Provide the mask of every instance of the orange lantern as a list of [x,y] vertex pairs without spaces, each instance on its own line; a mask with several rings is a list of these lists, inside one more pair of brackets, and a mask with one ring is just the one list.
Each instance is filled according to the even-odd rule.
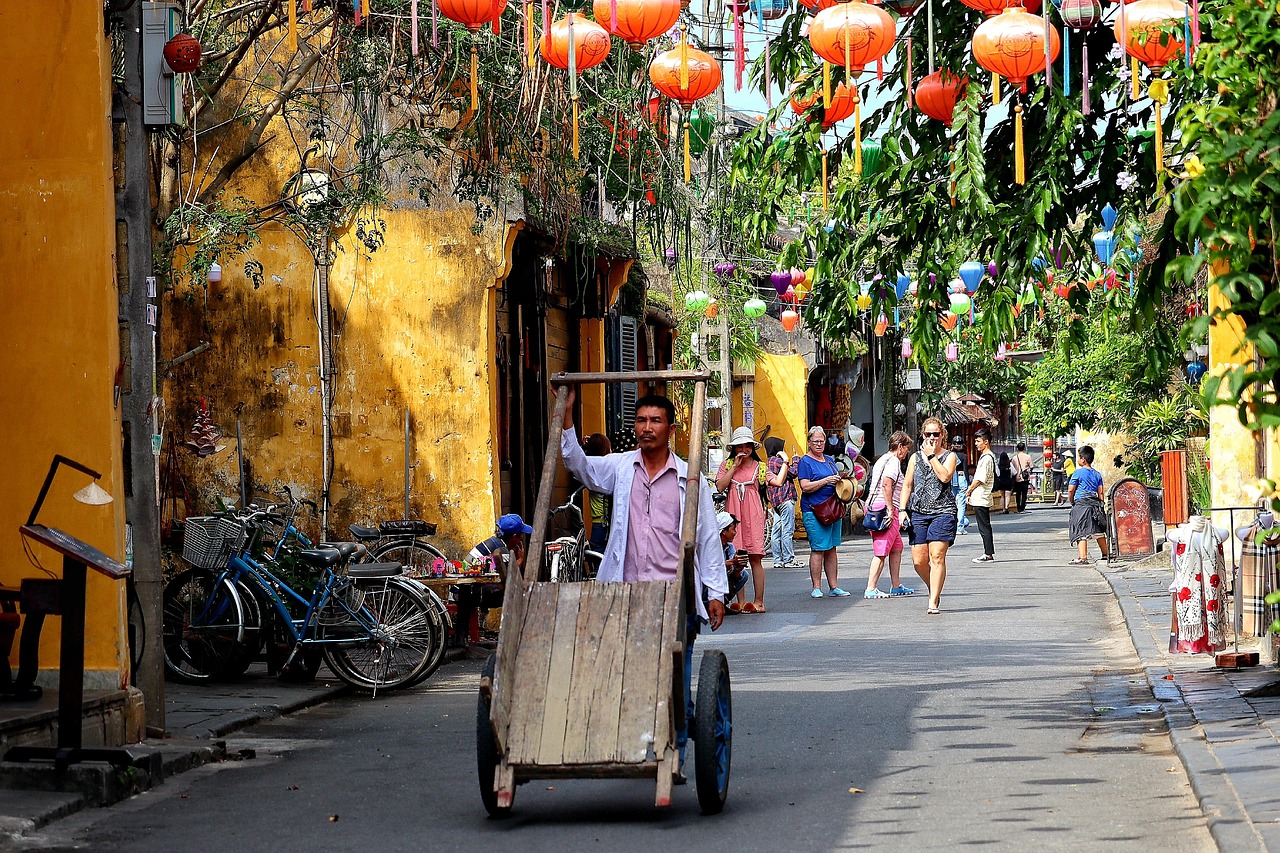
[[798,81],[791,87],[792,94],[790,98],[790,106],[797,115],[802,116],[816,103],[821,93],[815,90],[805,96],[801,96],[794,94],[801,85],[803,81]]
[[1033,14],[1040,10],[1040,0],[1027,0],[1027,2],[1019,2],[1019,0],[961,0],[963,4],[981,12],[990,17],[1001,13],[1008,8],[1020,7]]
[[943,328],[948,331],[953,330],[956,326],[959,319],[959,315],[947,312],[943,312],[940,322]]
[[[474,34],[486,23],[491,25],[494,32],[498,32],[500,18],[508,0],[436,0],[436,8],[447,18],[463,25]],[[479,73],[478,56],[473,36],[470,52],[471,68],[471,112],[478,110],[478,79]]]
[[544,32],[540,47],[543,58],[551,65],[569,71],[570,96],[572,107],[572,150],[575,161],[579,155],[579,137],[577,76],[580,71],[596,66],[606,59],[610,51],[611,39],[606,30],[580,13],[574,12],[554,24]]
[[[1003,76],[1026,92],[1027,77],[1044,70],[1046,65],[1045,32],[1049,33],[1048,61],[1053,62],[1059,55],[1061,44],[1058,34],[1043,18],[1031,14],[1020,8],[1010,8],[980,25],[973,36],[972,51],[976,61],[995,75]],[[1020,100],[1015,106],[1015,180],[1020,185],[1025,183],[1025,163],[1023,150],[1022,107]]]
[[920,111],[931,118],[942,121],[947,128],[951,128],[956,104],[965,97],[969,80],[968,76],[963,77],[947,69],[941,69],[924,77],[917,86],[915,93],[915,102]]
[[[1188,12],[1187,5],[1179,0],[1136,0],[1129,5],[1123,6],[1114,29],[1117,39],[1132,58],[1132,94],[1135,99],[1139,94],[1137,62],[1145,63],[1156,76],[1170,60],[1184,49],[1183,30],[1181,26],[1170,28],[1169,24],[1185,20]],[[1163,171],[1163,134],[1161,108],[1168,99],[1168,83],[1162,79],[1152,79],[1148,92],[1154,103],[1156,172]]]
[[684,125],[684,169],[686,182],[691,178],[690,126],[688,112],[694,103],[716,91],[722,80],[722,72],[716,60],[708,54],[688,44],[685,28],[681,25],[679,46],[655,57],[649,67],[650,80],[658,91],[679,103],[685,112]]
[[[824,106],[829,110],[832,106],[831,64],[843,64],[846,74],[846,83],[858,76],[866,65],[883,58],[892,47],[896,32],[895,21],[886,11],[863,0],[850,0],[819,12],[810,24],[809,37],[812,48],[824,61]],[[862,159],[860,125],[860,97],[855,86],[853,91],[854,145],[854,173],[862,173]]]
[[830,106],[825,109],[822,122],[824,131],[828,130],[838,122],[850,117],[854,112],[858,96],[856,88],[846,83],[840,83],[833,91]]
[[798,313],[790,309],[786,309],[781,313],[780,318],[781,324],[786,331],[790,332],[794,331],[799,319]]
[[[670,31],[677,22],[681,11],[681,0],[593,0],[593,12],[595,19],[611,33],[619,36],[635,50],[641,49],[646,42]],[[616,8],[616,21],[614,13]]]

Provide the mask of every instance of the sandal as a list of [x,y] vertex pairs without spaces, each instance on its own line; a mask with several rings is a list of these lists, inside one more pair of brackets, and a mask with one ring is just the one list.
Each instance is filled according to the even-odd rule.
[[929,607],[926,612],[927,615],[939,615],[941,611],[939,607]]
[[869,588],[864,591],[864,600],[881,599],[890,597],[890,594],[884,592],[877,588]]
[[727,613],[734,614],[739,614],[743,612],[743,608],[736,601],[729,604],[726,609]]
[[764,605],[758,605],[753,602],[747,602],[742,607],[742,613],[762,613],[766,612]]
[[1091,563],[1088,559],[1084,559],[1074,558],[1068,562],[1068,565],[1084,566],[1091,565]]

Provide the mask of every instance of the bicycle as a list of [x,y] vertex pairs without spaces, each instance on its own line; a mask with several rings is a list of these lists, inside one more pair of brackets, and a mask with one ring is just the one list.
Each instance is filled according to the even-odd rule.
[[549,511],[549,526],[554,527],[558,519],[567,519],[567,523],[561,523],[560,529],[566,532],[544,546],[544,562],[548,565],[547,579],[552,582],[578,582],[589,580],[598,571],[602,555],[588,548],[585,536],[585,526],[582,509],[578,502],[584,492],[584,487],[579,487],[570,496],[566,503]]
[[[373,691],[403,687],[421,680],[443,642],[419,586],[400,578],[402,566],[382,563],[348,564],[361,548],[355,543],[297,551],[297,558],[321,572],[310,598],[303,596],[251,555],[262,535],[265,520],[283,524],[288,539],[292,522],[273,513],[255,510],[241,516],[230,513],[189,520],[184,539],[184,557],[196,567],[180,574],[165,588],[163,646],[167,670],[179,680],[203,682],[239,674],[260,646],[260,616],[255,626],[251,612],[259,600],[267,602],[294,647],[290,660],[307,647],[319,647],[327,664],[340,679],[357,689]],[[300,619],[292,616],[290,605],[302,611]]]
[[435,535],[437,527],[434,523],[418,520],[380,521],[376,527],[369,527],[353,524],[348,528],[354,540],[364,545],[369,549],[369,559],[382,562],[397,562],[406,567],[408,575],[425,576],[429,574],[431,565],[436,559],[448,560],[445,554],[422,537]]

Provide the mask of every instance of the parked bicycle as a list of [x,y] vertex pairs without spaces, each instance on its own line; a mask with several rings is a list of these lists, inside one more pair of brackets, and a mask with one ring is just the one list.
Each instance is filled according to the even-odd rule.
[[372,561],[401,563],[410,576],[425,576],[429,574],[432,563],[437,559],[447,559],[444,553],[425,539],[436,532],[437,524],[420,520],[381,521],[375,528],[352,524],[348,528],[354,540],[368,548],[369,557]]
[[549,526],[552,531],[559,531],[560,535],[547,543],[544,547],[543,565],[547,566],[546,579],[552,582],[580,582],[594,577],[598,571],[603,555],[588,548],[583,512],[580,504],[585,488],[579,487],[570,496],[566,503],[551,510]]
[[[297,550],[293,556],[320,573],[310,597],[299,593],[269,567],[292,541],[307,542],[293,524],[294,502],[285,516],[270,509],[187,519],[183,557],[195,567],[181,573],[166,585],[164,596],[163,650],[168,673],[179,680],[201,682],[242,674],[262,645],[262,603],[273,613],[293,649],[289,659],[318,649],[336,676],[356,688],[373,691],[409,686],[428,676],[443,653],[444,633],[424,586],[402,578],[403,566],[387,563],[350,563],[362,551],[359,544],[347,543]],[[267,525],[278,525],[282,532],[271,558],[259,548]]]

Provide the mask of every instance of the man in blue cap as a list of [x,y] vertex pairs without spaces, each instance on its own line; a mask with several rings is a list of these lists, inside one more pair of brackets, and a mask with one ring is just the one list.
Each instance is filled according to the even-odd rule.
[[[501,516],[498,520],[496,534],[484,540],[473,547],[465,560],[472,565],[491,561],[495,570],[505,579],[513,562],[517,567],[522,568],[525,562],[528,540],[533,528],[526,524],[520,515],[512,513]],[[503,588],[500,583],[458,585],[454,587],[454,599],[458,606],[457,633],[460,641],[465,645],[465,638],[470,634],[472,615],[480,608],[496,608],[502,606]]]

